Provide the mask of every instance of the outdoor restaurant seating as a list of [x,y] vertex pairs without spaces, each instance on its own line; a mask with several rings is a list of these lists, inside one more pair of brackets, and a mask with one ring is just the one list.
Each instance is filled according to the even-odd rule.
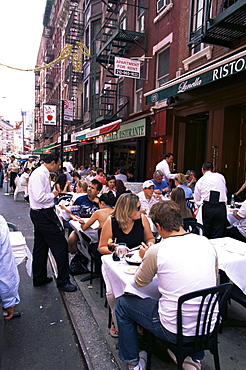
[[[231,283],[227,283],[221,285],[185,294],[179,298],[177,312],[177,343],[172,343],[162,340],[161,342],[169,349],[173,352],[177,360],[177,370],[182,370],[182,365],[185,358],[195,353],[205,350],[209,350],[212,354],[214,358],[215,369],[220,370],[220,366],[218,350],[218,331],[220,322],[232,285]],[[196,298],[197,297],[201,297],[201,302],[197,316],[196,331],[196,335],[194,340],[188,343],[184,342],[182,327],[182,306],[189,300]],[[151,351],[153,334],[147,331],[147,370],[151,369]],[[217,303],[219,304],[219,308],[215,325],[211,333],[210,333],[213,316],[214,316],[214,312],[217,308]],[[204,306],[205,301],[207,305],[206,310]],[[201,334],[199,334],[199,328],[201,328]]]
[[15,183],[16,187],[14,191],[14,201],[18,200],[17,199],[17,197],[18,193],[23,192],[26,194],[27,189],[27,185],[23,185],[22,186],[21,181],[19,176],[16,176]]

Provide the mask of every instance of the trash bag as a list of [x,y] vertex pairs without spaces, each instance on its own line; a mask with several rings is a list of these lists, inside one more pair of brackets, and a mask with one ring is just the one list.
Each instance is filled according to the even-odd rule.
[[73,276],[88,273],[89,271],[87,267],[88,262],[88,258],[83,255],[82,253],[78,252],[77,252],[75,256],[73,258],[70,263],[69,270],[70,268],[70,274]]

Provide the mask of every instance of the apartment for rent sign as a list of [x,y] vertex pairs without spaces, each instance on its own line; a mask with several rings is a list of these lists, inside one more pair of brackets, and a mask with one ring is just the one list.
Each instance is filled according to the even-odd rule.
[[140,78],[140,61],[128,59],[127,58],[115,57],[114,72],[115,75],[117,76],[121,76],[133,78]]

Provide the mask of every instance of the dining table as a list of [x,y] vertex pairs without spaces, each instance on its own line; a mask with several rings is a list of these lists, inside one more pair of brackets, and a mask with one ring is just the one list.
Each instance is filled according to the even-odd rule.
[[14,231],[9,233],[10,242],[15,260],[17,266],[21,264],[21,263],[25,263],[26,270],[28,275],[31,276],[32,272],[32,255],[26,243],[26,240],[21,231]]
[[[154,299],[159,300],[160,296],[158,289],[158,280],[156,275],[150,284],[144,287],[137,287],[134,281],[134,276],[138,266],[128,264],[125,260],[125,258],[121,258],[120,261],[114,261],[112,253],[111,255],[103,255],[101,259],[104,267],[107,272],[107,276],[111,285],[115,299],[125,294],[131,294],[136,295],[142,298],[150,298]],[[138,253],[138,251],[135,252]]]
[[[114,296],[117,298],[126,293],[133,294],[143,298],[149,297],[155,299],[160,299],[160,294],[158,290],[158,280],[156,275],[150,284],[144,287],[137,287],[134,281],[134,275],[138,267],[134,265],[129,265],[123,257],[118,261],[114,261],[111,254],[102,256],[102,263],[107,272],[108,278],[111,284]],[[224,271],[230,280],[242,290],[245,295],[246,293],[246,280],[245,276],[246,264],[246,243],[234,239],[229,237],[223,237],[225,238],[210,239],[211,244],[213,245],[217,253],[218,259],[218,266],[220,270]]]
[[242,290],[245,295],[246,293],[246,280],[245,276],[246,264],[246,243],[237,240],[229,237],[210,239],[210,241],[216,250],[218,257],[218,266],[220,270],[224,271],[229,279]]

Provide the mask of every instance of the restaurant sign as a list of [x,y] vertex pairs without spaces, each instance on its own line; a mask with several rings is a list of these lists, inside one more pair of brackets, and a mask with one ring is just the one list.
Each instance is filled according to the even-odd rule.
[[246,51],[243,52],[226,59],[225,59],[199,71],[192,73],[186,77],[184,76],[175,81],[175,80],[168,83],[161,88],[152,91],[152,92],[145,94],[146,98],[146,104],[150,104],[167,98],[172,96],[176,96],[181,93],[186,92],[205,85],[222,79],[231,76],[235,74],[246,70]]
[[113,132],[110,134],[106,136],[97,138],[96,141],[97,144],[122,140],[134,138],[141,137],[146,135],[146,121],[145,119],[142,119],[122,125],[118,131],[117,132]]

